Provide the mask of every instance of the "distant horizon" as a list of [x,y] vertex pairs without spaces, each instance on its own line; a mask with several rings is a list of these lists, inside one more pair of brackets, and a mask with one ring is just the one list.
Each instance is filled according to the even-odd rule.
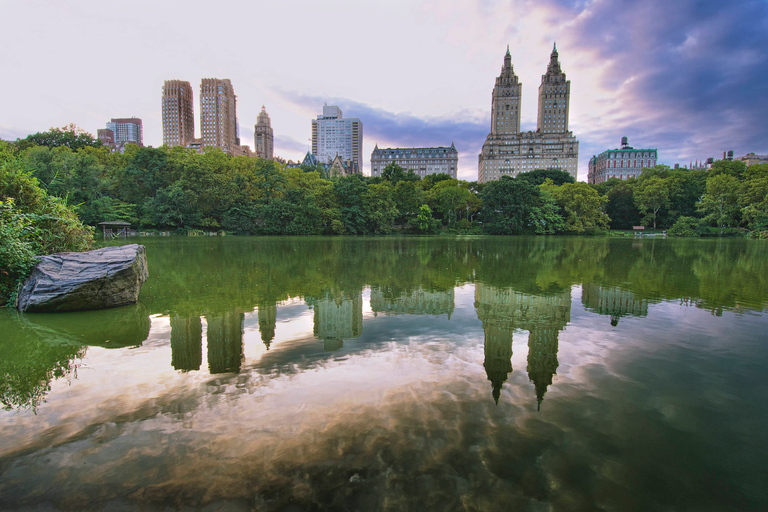
[[160,97],[164,80],[189,80],[194,92],[196,138],[199,130],[199,82],[204,77],[230,78],[237,96],[241,144],[253,147],[253,126],[263,104],[270,116],[275,138],[275,156],[300,161],[309,149],[311,122],[326,104],[339,106],[346,117],[360,118],[363,125],[363,171],[370,176],[370,156],[374,147],[449,147],[454,142],[459,153],[459,179],[477,180],[477,156],[490,127],[491,92],[509,43],[514,69],[522,84],[522,131],[536,130],[536,93],[556,40],[563,71],[571,82],[570,129],[580,142],[578,180],[586,181],[589,157],[617,147],[626,135],[631,146],[658,149],[659,163],[688,165],[733,150],[737,156],[768,153],[768,97],[762,91],[768,68],[768,3],[744,0],[725,4],[711,0],[699,2],[545,0],[541,2],[436,1],[371,3],[295,1],[280,5],[245,5],[229,0],[217,4],[171,1],[158,4],[137,0],[114,5],[87,0],[71,4],[3,1],[3,10],[12,22],[0,36],[3,66],[10,78],[0,85],[0,139],[11,140],[72,123],[94,135],[112,118],[135,117],[142,119],[145,146],[162,146]]

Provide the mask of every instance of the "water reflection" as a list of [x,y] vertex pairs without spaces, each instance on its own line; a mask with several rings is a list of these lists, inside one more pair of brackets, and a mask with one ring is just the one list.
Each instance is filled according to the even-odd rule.
[[492,386],[492,394],[497,404],[503,384],[513,370],[511,363],[513,352],[513,331],[518,330],[529,330],[528,343],[528,363],[527,370],[529,378],[534,385],[539,409],[548,386],[551,384],[558,366],[557,356],[559,331],[563,330],[570,320],[571,298],[570,290],[554,295],[534,295],[521,293],[511,288],[501,288],[481,283],[475,285],[475,306],[478,316],[482,323],[485,336],[485,369]]
[[307,302],[314,309],[314,335],[323,341],[324,350],[328,353],[342,348],[344,340],[360,337],[362,330],[362,291],[349,291],[351,292],[334,294],[328,292],[320,298],[307,297]]
[[633,293],[616,286],[610,287],[601,286],[593,283],[588,283],[582,286],[582,303],[587,310],[592,311],[598,314],[610,316],[610,322],[612,326],[617,326],[620,318],[626,316],[646,317],[648,313],[648,299],[638,299]]
[[[0,508],[137,509],[239,506],[267,510],[481,510],[549,508],[567,510],[759,509],[768,502],[763,486],[767,412],[764,400],[766,301],[768,297],[768,245],[746,241],[672,241],[547,238],[387,239],[275,239],[147,240],[151,276],[136,307],[84,314],[22,315],[0,312],[0,388],[4,412],[0,421]],[[714,489],[708,502],[699,490],[703,482]]]

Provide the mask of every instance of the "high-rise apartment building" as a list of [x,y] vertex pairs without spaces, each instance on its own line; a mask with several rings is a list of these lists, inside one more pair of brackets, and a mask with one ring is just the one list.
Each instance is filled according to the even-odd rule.
[[236,150],[235,146],[239,146],[239,133],[236,111],[236,97],[230,79],[203,78],[201,82],[200,93],[200,125],[202,145],[216,147],[226,152],[231,153]]
[[622,180],[639,177],[643,168],[651,168],[656,166],[657,158],[657,149],[636,149],[628,145],[628,137],[622,137],[622,144],[620,149],[608,150],[592,157],[589,162],[588,183],[593,184],[604,182],[611,178],[618,178]]
[[143,146],[143,137],[142,120],[138,118],[133,117],[131,118],[114,118],[106,124],[106,128],[112,131],[114,139],[115,146],[122,147],[128,144],[135,144],[139,146]]
[[162,104],[163,144],[170,146],[186,146],[194,141],[194,115],[193,92],[190,82],[178,80],[166,80],[163,85]]
[[312,120],[312,152],[321,163],[331,164],[338,154],[343,160],[352,160],[358,168],[362,168],[363,124],[358,118],[343,118],[341,109],[336,106],[323,105],[323,115],[318,115],[316,119]]
[[404,148],[393,148],[379,149],[377,144],[371,155],[371,177],[380,176],[386,166],[392,163],[397,164],[405,170],[413,170],[415,174],[422,178],[430,174],[444,173],[450,175],[453,179],[457,178],[458,152],[453,143],[450,147]]
[[256,156],[262,158],[269,160],[273,159],[274,147],[273,149],[274,138],[270,118],[263,105],[261,111],[257,117],[257,122],[254,128],[254,145]]
[[538,95],[538,127],[536,131],[521,132],[520,127],[522,86],[511,64],[511,55],[508,47],[500,74],[497,78],[492,95],[492,108],[491,131],[487,137],[478,160],[478,181],[482,183],[498,179],[503,176],[514,176],[537,169],[560,169],[576,177],[578,168],[578,141],[569,130],[570,83],[561,68],[556,47],[554,46],[546,72],[542,77]]

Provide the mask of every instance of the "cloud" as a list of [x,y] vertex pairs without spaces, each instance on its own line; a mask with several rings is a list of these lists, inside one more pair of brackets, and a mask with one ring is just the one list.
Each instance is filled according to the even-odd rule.
[[577,15],[566,29],[569,40],[582,52],[591,52],[596,63],[604,63],[599,82],[594,83],[610,100],[588,118],[592,126],[580,126],[582,147],[598,149],[599,143],[609,140],[617,145],[621,135],[630,134],[644,147],[659,147],[661,160],[671,162],[717,155],[724,149],[735,149],[737,154],[765,151],[768,138],[768,96],[764,92],[768,71],[766,48],[768,44],[768,9],[767,3],[750,1],[723,2],[715,0],[650,1],[604,0],[586,3],[563,1],[554,3],[576,11]]

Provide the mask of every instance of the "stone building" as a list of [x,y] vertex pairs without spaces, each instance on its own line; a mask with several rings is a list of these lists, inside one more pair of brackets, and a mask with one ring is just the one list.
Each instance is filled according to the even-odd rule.
[[323,105],[323,114],[312,120],[312,146],[311,151],[322,164],[331,164],[337,155],[345,161],[352,160],[359,169],[362,165],[363,129],[362,122],[356,118],[344,118],[341,109],[336,106]]
[[188,146],[194,139],[194,109],[192,88],[189,81],[173,80],[165,80],[162,90],[162,99],[161,103],[162,111],[163,144],[169,146]]
[[590,159],[589,164],[588,183],[593,184],[604,182],[611,178],[617,178],[624,180],[640,176],[642,169],[655,167],[657,160],[657,149],[636,149],[628,145],[628,137],[622,137],[621,148],[605,151]]
[[205,78],[201,80],[200,93],[200,122],[202,147],[211,146],[231,154],[239,144],[238,124],[236,110],[236,97],[230,79]]
[[611,325],[616,326],[620,318],[626,316],[646,317],[648,313],[648,308],[649,304],[647,299],[639,299],[631,292],[615,286],[603,286],[592,283],[587,283],[582,286],[582,303],[586,310],[594,312],[601,315],[609,316]]
[[453,179],[457,178],[458,152],[454,144],[449,147],[394,148],[379,149],[377,144],[371,155],[371,177],[380,176],[386,166],[392,163],[397,164],[405,170],[413,170],[415,174],[423,178],[428,175],[442,173],[449,174]]
[[111,148],[115,148],[114,132],[111,130],[106,128],[104,129],[97,129],[97,138],[102,144],[104,146]]
[[274,138],[270,118],[263,105],[261,111],[257,117],[257,122],[254,128],[254,148],[256,157],[272,160],[274,156]]
[[481,183],[496,180],[503,176],[514,176],[537,169],[561,169],[576,178],[578,169],[578,155],[579,143],[569,129],[570,82],[561,68],[556,47],[552,51],[546,73],[542,77],[538,95],[538,126],[536,131],[522,132],[520,127],[522,86],[511,64],[511,55],[508,47],[500,74],[497,78],[492,94],[491,131],[488,135],[479,156],[478,167],[478,179]]

